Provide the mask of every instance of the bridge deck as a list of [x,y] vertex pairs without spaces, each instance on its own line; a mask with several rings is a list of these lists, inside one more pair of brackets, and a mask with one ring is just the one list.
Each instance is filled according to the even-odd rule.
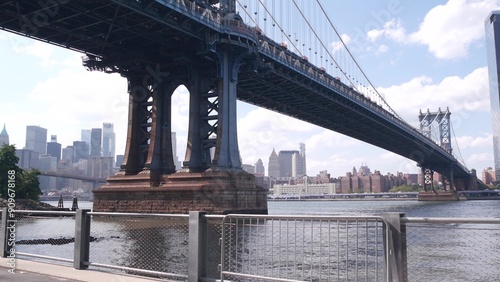
[[[73,2],[44,7],[36,1],[19,0],[3,2],[0,6],[0,28],[5,30],[98,57],[93,68],[101,71],[128,73],[148,65],[174,66],[181,63],[212,64],[211,59],[205,55],[219,35],[226,38],[234,31],[221,23],[221,17],[216,11],[197,5],[192,1],[141,1],[124,0],[106,1],[102,0]],[[449,153],[405,123],[354,91],[348,86],[334,81],[320,70],[287,50],[276,51],[279,44],[260,34],[260,45],[247,47],[253,51],[258,67],[250,71],[240,71],[238,85],[238,99],[330,129],[388,150],[415,161],[421,166],[433,169],[447,175],[466,178],[470,176],[470,172]],[[263,40],[269,44],[264,49]],[[241,32],[249,32],[249,28]]]

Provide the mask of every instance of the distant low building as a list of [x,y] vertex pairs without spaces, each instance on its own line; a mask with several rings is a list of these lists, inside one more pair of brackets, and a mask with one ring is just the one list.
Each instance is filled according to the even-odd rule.
[[491,167],[487,167],[489,168],[484,169],[482,173],[482,179],[483,183],[487,184],[491,184],[492,182],[496,181],[495,172],[495,170]]
[[340,178],[341,185],[339,193],[373,193],[388,192],[391,188],[403,185],[411,185],[416,183],[417,174],[404,174],[399,172],[395,175],[389,173],[386,175],[382,175],[379,171],[375,170],[374,173],[369,173],[369,170],[363,170],[359,170],[364,172],[363,176],[359,171],[356,176],[350,172],[346,173],[346,176]]
[[286,184],[278,184],[273,186],[273,195],[300,195],[323,194],[335,194],[337,187],[337,183],[332,183],[312,184],[305,182],[301,184],[292,185]]

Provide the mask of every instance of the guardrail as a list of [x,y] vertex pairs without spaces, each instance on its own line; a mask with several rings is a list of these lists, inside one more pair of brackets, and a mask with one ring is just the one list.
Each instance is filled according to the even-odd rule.
[[[1,212],[0,247],[2,256],[13,260],[19,257],[29,257],[39,260],[57,261],[78,269],[97,268],[155,277],[186,281],[244,280],[249,281],[334,281],[342,280],[385,281],[441,281],[445,279],[456,281],[500,281],[498,262],[500,258],[500,218],[408,218],[398,213],[391,213],[378,216],[280,216],[258,215],[207,215],[201,212],[191,212],[187,214],[169,214],[105,213],[80,210],[73,212],[21,211],[7,212],[5,207]],[[13,213],[16,218],[8,218]]]

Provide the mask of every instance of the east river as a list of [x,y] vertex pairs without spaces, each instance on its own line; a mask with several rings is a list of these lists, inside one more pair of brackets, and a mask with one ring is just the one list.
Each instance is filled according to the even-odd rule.
[[[420,202],[411,200],[403,201],[373,201],[369,200],[363,201],[347,201],[268,201],[269,214],[276,215],[347,215],[374,214],[381,214],[389,212],[399,212],[403,213],[408,217],[495,217],[500,218],[500,200],[492,200],[437,202]],[[92,202],[79,201],[79,208],[92,209]],[[64,201],[64,207],[71,207],[72,201]],[[48,201],[49,204],[57,206],[57,201]]]
[[[407,276],[409,281],[500,281],[500,225],[460,224],[421,225],[407,224]],[[181,274],[185,273],[187,261],[187,220],[133,218],[94,216],[92,220],[91,235],[94,239],[90,245],[90,261],[109,264]],[[269,215],[313,215],[334,216],[357,215],[379,215],[390,212],[399,212],[410,218],[424,217],[461,218],[500,218],[500,200],[455,201],[451,202],[420,202],[412,200],[400,201],[389,200],[385,201],[378,200],[350,201],[268,201]],[[73,259],[74,218],[69,217],[57,218],[48,218],[28,217],[18,222],[16,240],[35,241],[40,239],[63,238],[67,241],[60,244],[40,243],[26,243],[17,245],[17,251],[69,259]],[[220,250],[218,243],[214,243],[212,272],[210,277],[217,277],[216,272]],[[91,209],[93,203],[81,201],[78,207]],[[218,238],[221,230],[215,227],[209,237]],[[63,206],[71,208],[71,201],[66,201]],[[58,202],[47,202],[56,206]]]

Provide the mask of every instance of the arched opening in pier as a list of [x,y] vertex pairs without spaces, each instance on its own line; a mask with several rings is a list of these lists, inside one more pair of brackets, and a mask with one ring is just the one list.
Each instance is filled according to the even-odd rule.
[[190,95],[188,90],[185,85],[181,84],[174,91],[172,95],[171,102],[171,119],[172,141],[172,155],[174,159],[174,163],[177,171],[182,168],[182,163],[185,158],[187,140],[188,136],[189,120],[189,113]]

